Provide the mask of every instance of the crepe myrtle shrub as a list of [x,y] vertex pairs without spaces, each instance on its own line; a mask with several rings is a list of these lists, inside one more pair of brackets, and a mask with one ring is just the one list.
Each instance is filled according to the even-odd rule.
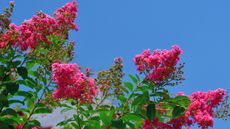
[[134,63],[137,67],[137,74],[133,75],[128,75],[130,81],[125,82],[122,80],[125,75],[123,72],[123,60],[119,57],[114,59],[114,64],[106,70],[94,72],[88,67],[84,69],[76,63],[71,63],[74,54],[73,51],[75,43],[69,40],[68,36],[70,30],[78,30],[75,21],[78,10],[76,1],[69,2],[55,11],[53,16],[40,12],[34,15],[31,19],[23,21],[20,26],[11,22],[10,18],[14,8],[14,2],[11,1],[8,8],[6,8],[0,16],[0,129],[42,129],[40,122],[33,116],[36,114],[47,114],[52,113],[53,109],[60,108],[65,112],[70,110],[75,111],[69,118],[57,124],[58,128],[71,129],[171,129],[189,128],[196,124],[201,128],[204,129],[214,126],[214,118],[226,120],[229,116],[229,106],[227,92],[221,88],[204,92],[199,91],[195,92],[190,95],[186,95],[182,92],[175,94],[169,93],[167,88],[177,86],[184,80],[183,73],[184,63],[179,63],[183,51],[179,46],[175,45],[169,50],[162,50],[158,49],[153,51],[146,49],[142,53],[135,55],[133,59]]

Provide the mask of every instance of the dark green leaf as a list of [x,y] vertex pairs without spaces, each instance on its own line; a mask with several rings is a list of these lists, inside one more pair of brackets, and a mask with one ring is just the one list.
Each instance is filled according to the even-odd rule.
[[13,61],[12,64],[13,67],[15,68],[22,62],[18,60],[17,61]]
[[28,76],[28,72],[26,68],[24,67],[18,67],[17,70],[18,74],[24,79],[26,79]]
[[146,114],[149,120],[151,120],[155,117],[156,113],[155,104],[149,104],[147,107],[147,114]]
[[37,108],[34,112],[34,114],[43,114],[52,113],[52,109],[46,108]]
[[37,120],[31,120],[30,119],[29,124],[34,127],[35,126],[40,127],[41,125],[39,121]]
[[3,65],[0,65],[0,78],[2,78],[4,76],[5,68]]
[[184,111],[185,113],[185,108],[178,106],[176,106],[173,110],[172,114],[173,118],[183,115]]
[[2,84],[5,85],[8,93],[12,94],[12,95],[17,92],[19,88],[19,84],[16,82],[9,82]]
[[14,129],[10,127],[10,125],[17,124],[19,123],[14,119],[10,118],[2,118],[2,120],[0,116],[0,124],[7,125],[8,125],[8,128],[2,128],[1,126],[1,129]]
[[0,107],[8,107],[9,105],[7,98],[5,95],[0,94]]
[[38,103],[37,102],[36,107],[44,107],[47,106],[43,103]]
[[8,115],[17,116],[17,114],[14,110],[10,108],[7,108],[3,110],[1,114],[2,115]]
[[112,120],[112,127],[114,127],[118,129],[126,129],[126,124],[121,120]]

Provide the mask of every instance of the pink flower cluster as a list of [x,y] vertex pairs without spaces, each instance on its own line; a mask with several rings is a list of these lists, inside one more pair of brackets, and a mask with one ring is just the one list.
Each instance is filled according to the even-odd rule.
[[154,83],[159,83],[168,78],[172,72],[173,73],[175,71],[175,67],[177,64],[180,58],[179,56],[183,53],[179,46],[175,45],[173,45],[171,50],[156,50],[152,53],[151,54],[150,49],[145,50],[140,54],[136,55],[134,58],[135,66],[136,64],[138,68],[137,69],[140,73],[144,73],[147,75],[147,79],[156,82]]
[[78,29],[75,23],[74,22],[75,19],[77,15],[76,12],[78,12],[78,9],[75,7],[77,7],[77,3],[74,1],[70,3],[68,3],[64,6],[63,7],[56,10],[54,14],[54,15],[57,20],[57,24],[60,26],[61,30],[69,29],[73,29],[78,30]]
[[80,70],[79,66],[76,64],[65,64],[55,63],[53,64],[52,65],[52,69],[53,75],[52,80],[57,82],[58,88],[54,91],[53,95],[54,97],[59,99],[60,98],[68,99],[71,98],[76,100],[80,100],[81,103],[92,102],[93,96],[96,96],[97,92],[97,87],[94,79],[90,78],[87,78]]
[[226,94],[226,91],[223,89],[215,89],[217,90],[207,92],[203,92],[197,91],[199,92],[195,92],[188,98],[190,98],[191,104],[183,115],[177,118],[175,118],[165,123],[164,122],[160,122],[156,117],[150,122],[151,121],[145,120],[143,122],[142,129],[154,129],[152,128],[161,129],[181,129],[182,127],[186,127],[188,128],[194,124],[198,123],[197,124],[203,129],[207,129],[209,127],[213,127],[213,108],[214,108],[219,105],[222,100]]
[[10,24],[9,29],[4,35],[0,36],[0,48],[4,48],[6,45],[19,46],[21,50],[25,50],[28,48],[35,48],[37,47],[39,43],[44,43],[48,45],[51,44],[48,39],[49,36],[54,35],[58,36],[67,34],[68,30],[75,29],[77,30],[77,26],[74,22],[75,17],[76,19],[77,8],[77,4],[74,0],[73,2],[68,3],[61,8],[57,9],[54,14],[54,18],[48,15],[41,12],[40,12],[36,15],[33,16],[32,19],[24,21],[20,26],[16,26],[14,23]]

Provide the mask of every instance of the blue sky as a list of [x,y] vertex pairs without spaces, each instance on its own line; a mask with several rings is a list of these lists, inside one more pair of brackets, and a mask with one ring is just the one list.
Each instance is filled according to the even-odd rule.
[[[226,0],[219,1],[213,0],[175,0],[171,1],[161,0],[99,0],[79,0],[79,15],[76,22],[79,28],[78,32],[71,32],[70,39],[76,41],[75,54],[74,62],[76,62],[83,66],[91,67],[95,71],[97,71],[108,68],[113,62],[114,57],[121,56],[124,60],[125,72],[133,74],[137,73],[136,68],[132,62],[132,58],[143,50],[149,48],[153,50],[158,48],[165,49],[169,49],[174,44],[178,44],[184,51],[182,58],[182,62],[186,62],[185,73],[186,80],[180,85],[171,90],[173,92],[183,91],[188,95],[193,92],[198,90],[205,91],[218,88],[224,88],[230,91],[230,81],[229,77],[230,69],[230,9],[229,7],[230,1]],[[15,10],[12,19],[18,26],[23,20],[28,19],[39,10],[52,15],[55,9],[63,5],[70,0],[15,0]],[[223,121],[215,120],[214,129],[228,129],[230,121]],[[9,0],[0,0],[0,10],[7,6]],[[125,77],[126,81],[129,78]]]

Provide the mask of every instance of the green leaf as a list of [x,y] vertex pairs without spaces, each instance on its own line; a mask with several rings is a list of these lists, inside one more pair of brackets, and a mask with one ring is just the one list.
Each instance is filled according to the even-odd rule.
[[131,92],[134,88],[134,87],[132,83],[128,82],[124,82],[124,84]]
[[8,95],[7,91],[6,86],[2,85],[4,86],[0,85],[0,94],[6,96]]
[[1,79],[4,75],[5,68],[4,65],[0,65],[0,77]]
[[18,100],[9,100],[9,104],[19,103],[23,105],[24,105],[26,104],[22,101]]
[[103,122],[105,125],[109,125],[112,119],[113,113],[113,111],[101,111],[100,114],[100,118]]
[[0,94],[0,107],[8,107],[9,105],[7,98],[5,95]]
[[7,115],[17,116],[17,114],[14,110],[10,108],[7,108],[3,110],[1,114],[2,116]]
[[66,124],[71,122],[74,121],[73,118],[68,118],[70,119],[67,119],[64,121],[58,123],[57,126],[61,126],[66,125]]
[[139,104],[143,104],[148,102],[149,101],[149,97],[148,92],[144,92],[143,94],[136,94],[137,97],[136,97],[132,103],[132,106],[138,106]]
[[35,62],[37,61],[33,60],[31,61],[30,61],[26,63],[26,68],[29,69],[30,69],[38,64]]
[[35,126],[40,127],[41,125],[39,121],[37,120],[31,120],[27,123],[31,124],[29,125],[34,127]]
[[144,93],[145,92],[146,92],[150,89],[149,86],[140,86],[142,87],[138,87],[136,90],[136,91],[140,91]]
[[137,115],[133,113],[128,113],[130,114],[127,114],[121,117],[122,120],[127,121],[141,121],[144,119],[138,115]]
[[24,79],[26,79],[28,76],[28,72],[26,68],[24,67],[18,67],[17,70],[18,74]]
[[129,93],[129,92],[126,88],[122,86],[118,86],[119,88],[120,89],[127,94]]
[[10,127],[10,125],[17,124],[19,123],[14,119],[10,118],[4,118],[0,117],[0,123],[4,125],[7,125],[7,128],[5,128],[1,126],[1,129],[12,129],[14,128]]
[[83,129],[101,129],[102,128],[100,124],[100,121],[94,120],[89,120],[88,122],[87,120],[86,127]]
[[126,124],[121,120],[112,120],[112,125],[111,123],[112,127],[115,127],[117,129],[126,129]]
[[136,76],[138,82],[140,82],[140,78],[136,73],[135,77]]
[[65,108],[61,110],[61,114],[62,113],[72,110],[72,108]]
[[13,61],[12,64],[13,67],[15,68],[22,62],[18,60],[17,61]]
[[172,114],[173,118],[183,115],[184,111],[185,113],[185,108],[184,107],[176,106],[173,110]]
[[79,115],[75,114],[73,116],[74,120],[78,122],[81,126],[84,125],[84,121],[81,119]]
[[129,76],[136,85],[138,82],[138,81],[135,77],[130,74],[129,75]]
[[149,104],[147,107],[147,114],[146,114],[149,120],[151,120],[155,117],[156,113],[155,104]]
[[15,82],[9,82],[2,84],[6,86],[7,92],[13,95],[13,94],[17,92],[19,88],[19,84],[18,83],[14,81]]
[[41,89],[42,89],[43,85],[39,83],[37,78],[34,80],[33,78],[29,77],[27,79],[27,87],[29,87],[33,89],[34,87],[38,93]]
[[32,98],[33,96],[33,94],[27,91],[19,91],[17,92],[16,92],[15,96],[22,96],[26,98]]
[[119,95],[118,98],[122,103],[125,103],[127,99],[122,95]]
[[34,114],[43,114],[52,113],[52,109],[46,108],[37,108],[34,112]]
[[[131,129],[140,128],[142,127],[138,127],[139,126],[135,123],[131,122],[126,122],[127,127],[128,125],[127,129]],[[135,127],[136,125],[137,127]]]
[[47,106],[43,103],[38,103],[37,102],[36,107],[44,107]]
[[186,96],[178,96],[174,98],[171,100],[171,101],[176,104],[179,104],[177,105],[185,108],[187,108],[190,104],[190,99]]

